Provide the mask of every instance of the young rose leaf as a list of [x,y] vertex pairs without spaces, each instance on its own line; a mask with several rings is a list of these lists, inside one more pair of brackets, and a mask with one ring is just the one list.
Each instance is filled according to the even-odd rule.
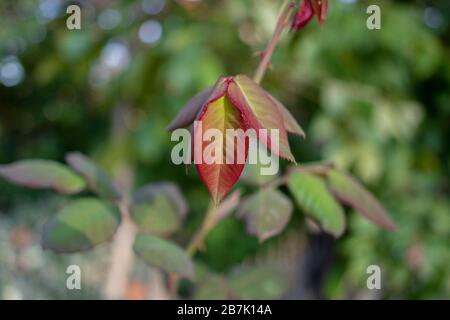
[[352,177],[345,173],[336,170],[332,170],[327,174],[329,189],[335,194],[337,198],[345,204],[353,208],[357,212],[381,228],[393,231],[397,229],[397,227],[381,204],[376,200],[374,196]]
[[12,183],[17,185],[31,188],[42,189],[51,188],[58,192],[66,194],[72,194],[80,192],[85,188],[85,184],[84,180],[67,167],[57,162],[46,160],[31,159],[29,160],[22,160],[6,165],[0,165],[0,175]]
[[85,178],[90,189],[95,192],[99,194],[101,197],[112,200],[118,200],[120,197],[120,193],[106,173],[106,172],[90,159],[86,156],[79,152],[74,152],[66,154],[66,162],[78,173]]
[[110,240],[113,236],[120,223],[120,213],[116,208],[96,198],[83,198],[74,201],[65,207],[54,217],[49,220],[44,226],[42,241],[43,248],[50,250],[56,253],[70,253],[77,252],[89,249],[97,245]]
[[193,97],[181,110],[167,128],[168,131],[173,131],[176,129],[185,127],[191,125],[197,117],[202,108],[205,104],[212,93],[214,88],[210,87],[200,92]]
[[318,222],[323,230],[337,237],[339,237],[344,232],[345,226],[345,218],[343,210],[339,204],[329,192],[325,183],[321,178],[312,175],[296,172],[290,176],[288,183],[288,187],[298,205],[309,215]]
[[233,298],[254,300],[259,299],[278,299],[285,293],[289,286],[290,280],[285,271],[281,268],[273,266],[260,266],[256,267],[239,268],[230,275],[228,284],[229,284]]
[[[244,75],[238,75],[233,78],[228,87],[228,95],[233,103],[242,113],[248,127],[253,128],[258,134],[260,129],[267,129],[268,137],[263,141],[270,150],[285,159],[295,162],[295,160],[290,149],[287,133],[282,116],[275,102],[270,98],[269,94],[251,79]],[[278,130],[279,134],[279,141],[273,141],[270,138],[270,131],[274,129]],[[278,152],[272,147],[278,145]]]
[[[198,125],[194,127],[194,146],[195,158],[199,158],[202,161],[196,161],[196,168],[202,180],[205,184],[210,192],[215,203],[221,202],[220,201],[238,180],[244,168],[248,152],[248,140],[243,129],[245,125],[244,121],[240,112],[231,102],[226,95],[209,102],[198,119]],[[202,134],[206,132],[212,133],[217,133],[207,139]]]
[[175,244],[166,240],[150,235],[138,234],[136,237],[133,248],[137,255],[141,257],[148,265],[160,268],[167,272],[172,272],[177,273],[184,277],[191,278],[193,277],[193,265],[191,260],[184,250]]
[[289,198],[279,191],[275,189],[261,189],[261,190],[252,195],[243,203],[238,211],[238,216],[242,217],[245,219],[248,232],[258,237],[259,241],[261,242],[282,232],[288,223],[292,213],[293,206]]
[[312,0],[312,5],[314,13],[316,16],[318,20],[321,25],[323,24],[326,18],[328,11],[328,0]]
[[286,130],[291,133],[302,137],[305,138],[306,136],[304,131],[289,111],[283,104],[273,97],[274,96],[269,95],[270,97],[277,106],[280,113],[283,119],[283,123]]

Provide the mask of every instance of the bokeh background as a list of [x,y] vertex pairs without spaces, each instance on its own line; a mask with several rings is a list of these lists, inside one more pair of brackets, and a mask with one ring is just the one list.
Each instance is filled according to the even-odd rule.
[[[288,289],[280,293],[280,298],[380,298],[414,299],[450,298],[450,2],[441,0],[391,1],[331,0],[329,19],[321,29],[316,21],[297,34],[285,34],[273,58],[273,67],[262,83],[289,108],[307,132],[307,140],[292,139],[293,154],[300,163],[328,160],[353,173],[381,200],[399,226],[396,233],[381,231],[350,211],[347,230],[342,239],[334,240],[327,235],[315,233],[305,224],[298,209],[286,231],[262,245],[254,237],[247,235],[241,221],[231,216],[215,227],[206,239],[207,250],[195,257],[207,268],[219,274],[251,261],[274,261],[290,265],[295,278]],[[66,0],[17,0],[0,2],[0,164],[27,158],[42,158],[62,161],[66,152],[78,150],[89,155],[115,175],[125,167],[133,173],[135,186],[163,180],[173,181],[179,185],[189,204],[189,216],[177,240],[184,242],[200,223],[210,196],[195,172],[172,164],[170,158],[172,143],[165,128],[176,113],[194,93],[214,83],[219,75],[252,74],[258,62],[258,55],[271,35],[281,1],[273,0],[115,0],[78,1],[82,8],[82,29],[70,31],[66,28]],[[42,225],[66,199],[51,192],[30,190],[13,186],[0,180],[0,299],[40,299],[101,298],[110,249],[109,245],[102,245],[87,253],[61,256],[43,251],[39,244]],[[146,267],[137,260],[125,298],[145,298],[151,289],[144,278]],[[65,286],[66,266],[79,263],[83,270],[83,290],[68,291]],[[371,31],[366,28],[366,7],[376,3],[382,8],[382,30]],[[373,264],[382,268],[382,290],[369,291],[366,287],[366,267]],[[244,192],[252,189],[240,182]]]

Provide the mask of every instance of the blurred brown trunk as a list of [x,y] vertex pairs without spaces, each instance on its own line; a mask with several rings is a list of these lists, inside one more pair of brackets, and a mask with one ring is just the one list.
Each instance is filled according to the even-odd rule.
[[[112,248],[110,264],[103,293],[104,299],[124,299],[128,285],[129,275],[133,265],[134,255],[132,249],[136,232],[136,228],[130,218],[129,211],[129,195],[132,189],[134,174],[133,170],[129,164],[121,163],[114,171],[115,180],[124,194],[119,205],[121,213],[122,220],[112,243]],[[112,116],[112,124],[111,135],[113,139],[122,140],[127,134],[127,128],[125,121],[130,112],[130,107],[126,105],[119,105],[114,110]]]

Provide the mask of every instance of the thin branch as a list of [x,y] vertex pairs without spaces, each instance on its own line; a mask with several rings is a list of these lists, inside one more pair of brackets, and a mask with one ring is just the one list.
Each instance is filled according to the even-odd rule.
[[294,7],[294,3],[289,0],[285,0],[281,8],[280,12],[274,32],[266,48],[263,53],[261,61],[256,71],[253,79],[257,83],[261,82],[270,64],[270,61],[274,51],[280,39],[281,35],[284,30],[289,24],[290,17]]

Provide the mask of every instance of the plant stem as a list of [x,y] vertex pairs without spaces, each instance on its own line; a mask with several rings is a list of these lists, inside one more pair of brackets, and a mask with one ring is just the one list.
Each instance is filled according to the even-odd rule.
[[128,276],[132,267],[134,258],[132,247],[137,229],[129,217],[128,206],[121,203],[120,208],[122,219],[121,223],[114,238],[112,246],[112,251],[110,263],[110,268],[107,273],[107,278],[104,290],[104,298],[109,300],[114,299],[123,299],[128,283]]
[[294,3],[290,0],[285,0],[281,8],[280,12],[274,32],[266,48],[263,53],[262,58],[253,78],[255,82],[259,84],[262,80],[270,64],[270,61],[274,51],[280,39],[281,34],[284,30],[289,24],[290,17],[294,7]]
[[[103,295],[105,299],[123,299],[128,285],[128,278],[134,262],[133,245],[137,229],[130,217],[129,207],[130,209],[129,195],[131,191],[134,178],[134,171],[129,165],[122,165],[115,168],[115,179],[121,190],[122,198],[117,205],[119,207],[121,215],[121,222],[115,235],[112,244],[112,250],[110,260],[109,271],[107,269],[105,285],[103,289]],[[121,139],[127,135],[127,128],[123,120],[130,111],[130,107],[126,104],[120,104],[114,110],[112,117],[112,125],[111,136],[117,139]]]
[[[253,78],[256,83],[260,83],[264,76],[270,64],[270,60],[284,30],[289,24],[289,19],[294,7],[292,0],[284,0],[284,1],[279,14],[275,30],[263,54],[262,58]],[[221,209],[215,207],[214,203],[210,201],[208,208],[201,226],[195,233],[191,239],[186,249],[187,254],[192,257],[203,244],[204,239],[214,222],[212,222],[214,214]],[[173,273],[169,275],[168,285],[171,297],[176,298],[178,289],[179,277],[178,275]],[[240,194],[234,199],[230,199],[230,202],[223,211],[225,212],[233,208],[238,204]]]
[[[211,201],[210,201],[206,214],[200,227],[192,237],[186,249],[187,254],[192,258],[198,250],[203,248],[205,237],[213,227],[232,212],[238,205],[240,201],[240,191],[236,190],[225,199],[217,206]],[[178,289],[179,275],[173,273],[169,275],[168,284],[170,295],[174,298],[176,298]]]

